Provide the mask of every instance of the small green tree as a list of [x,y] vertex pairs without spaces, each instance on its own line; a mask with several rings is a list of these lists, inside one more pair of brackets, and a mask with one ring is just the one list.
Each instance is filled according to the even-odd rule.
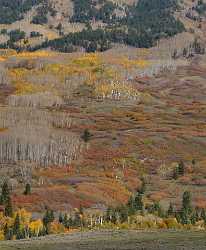
[[63,219],[63,225],[66,227],[68,227],[68,217],[66,213],[65,212]]
[[172,58],[175,59],[177,59],[178,56],[177,49],[175,49],[172,54]]
[[106,215],[105,218],[107,222],[111,221],[112,213],[112,207],[109,206],[106,211]]
[[178,178],[178,167],[176,167],[173,172],[173,174],[172,178],[175,180],[179,179]]
[[85,129],[83,134],[81,138],[86,142],[87,142],[91,139],[92,135],[89,131],[88,129]]
[[186,210],[191,213],[192,209],[191,200],[191,193],[189,191],[185,191],[183,194],[182,203],[182,208]]
[[193,212],[190,218],[191,223],[194,225],[195,225],[195,224],[197,220],[196,221],[196,216],[195,212]]
[[50,223],[54,221],[55,217],[54,218],[54,214],[52,210],[46,209],[45,216],[44,214],[43,220],[43,224],[45,228],[45,233],[48,234],[49,228]]
[[145,179],[143,178],[141,178],[142,184],[141,182],[141,187],[139,191],[140,194],[144,194],[146,190],[146,186]]
[[167,213],[168,216],[174,216],[174,208],[172,203],[170,203]]
[[31,186],[28,182],[25,187],[24,195],[30,195],[31,193]]
[[4,227],[4,236],[6,240],[12,240],[13,234],[13,230],[9,227],[7,223],[6,224]]
[[182,209],[180,213],[181,221],[182,224],[190,224],[190,217],[188,211],[184,209]]
[[196,222],[199,221],[200,217],[199,212],[199,210],[197,206],[195,209],[195,218]]
[[142,196],[142,194],[138,192],[135,197],[134,200],[134,206],[135,210],[142,211],[144,203],[143,205]]
[[7,181],[5,181],[2,186],[2,191],[1,195],[0,202],[2,205],[5,205],[8,200],[10,196],[10,192],[9,187]]
[[200,217],[203,221],[204,219],[205,224],[206,222],[206,213],[204,208],[202,208],[201,211]]
[[191,197],[191,193],[189,191],[185,191],[183,194],[182,203],[181,216],[181,220],[182,224],[188,224],[190,223],[190,219],[192,212]]
[[58,218],[60,224],[61,222],[63,225],[63,217],[61,212],[59,215],[59,220]]
[[123,206],[118,207],[117,210],[119,214],[119,218],[121,223],[127,222],[128,220],[128,210],[127,206],[121,205]]
[[185,166],[183,161],[180,161],[179,165],[178,163],[178,174],[181,176],[183,176],[185,172]]
[[11,203],[11,198],[9,197],[5,205],[5,211],[4,212],[5,216],[12,217],[13,213],[12,202]]
[[186,57],[187,55],[188,51],[185,47],[183,50],[183,57]]
[[13,234],[17,236],[17,238],[20,238],[21,233],[20,228],[20,217],[18,213],[16,214],[18,215],[16,215],[13,227]]
[[192,162],[193,168],[196,164],[196,160],[194,159],[192,159]]
[[131,215],[135,214],[135,202],[133,196],[130,196],[130,197],[127,203],[128,209],[128,214]]

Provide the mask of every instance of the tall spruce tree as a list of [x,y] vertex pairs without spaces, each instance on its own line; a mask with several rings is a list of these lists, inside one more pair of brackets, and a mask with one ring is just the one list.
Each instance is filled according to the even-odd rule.
[[185,171],[185,165],[183,161],[180,161],[179,165],[178,163],[178,173],[180,176],[184,175]]
[[0,202],[3,206],[4,205],[7,203],[10,196],[10,192],[9,187],[7,181],[5,181],[2,186],[2,191],[0,199]]
[[12,217],[13,213],[13,211],[11,199],[9,195],[7,202],[6,200],[5,208],[5,212],[4,210],[5,216],[10,217]]
[[18,213],[16,214],[18,215],[16,215],[13,227],[13,234],[16,235],[17,239],[20,239],[21,237],[20,222],[20,217]]
[[134,200],[134,206],[135,210],[142,211],[143,207],[142,194],[138,192],[135,197]]
[[183,194],[182,203],[181,216],[181,220],[182,224],[189,224],[190,222],[190,217],[192,213],[191,197],[191,193],[189,191],[185,191]]
[[206,222],[206,213],[204,208],[202,208],[201,211],[200,217],[203,221],[204,219],[205,224]]
[[146,190],[146,186],[145,179],[143,178],[141,178],[142,184],[141,182],[141,187],[139,191],[140,194],[144,194]]
[[25,195],[30,195],[31,193],[31,186],[28,182],[25,187],[24,194]]
[[168,216],[174,216],[174,208],[172,203],[170,201],[170,203],[167,213]]

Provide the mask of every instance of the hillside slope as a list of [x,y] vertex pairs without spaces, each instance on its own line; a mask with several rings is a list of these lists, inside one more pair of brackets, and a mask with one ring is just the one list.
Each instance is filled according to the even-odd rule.
[[[159,0],[151,1],[147,0],[133,1],[111,1],[65,0],[58,1],[52,0],[38,0],[34,1],[24,0],[19,0],[18,7],[10,1],[9,6],[3,1],[0,2],[2,14],[0,20],[1,35],[0,39],[2,48],[10,47],[20,50],[25,49],[27,50],[45,48],[50,48],[61,51],[68,52],[84,49],[89,52],[93,52],[97,50],[103,51],[113,47],[114,43],[123,44],[139,47],[150,47],[156,44],[157,40],[173,36],[186,30],[191,33],[193,27],[193,33],[201,34],[200,19],[203,20],[204,7],[199,7],[197,1],[189,5],[186,3],[181,3],[175,0]],[[15,36],[10,32],[14,30],[20,30],[26,33],[19,35],[17,31]],[[203,8],[202,12],[197,8]],[[57,38],[59,40],[50,41]],[[192,8],[193,12],[189,13]],[[193,19],[193,15],[197,17]],[[198,7],[194,10],[197,5]]]
[[[82,27],[88,26],[86,30],[65,36],[60,31],[64,32],[64,21],[73,19],[75,25],[79,25],[79,15],[74,15],[74,3],[72,3],[73,12],[67,15],[58,29],[49,28],[48,21],[58,17],[58,13],[71,6],[71,2],[48,2],[28,1],[24,11],[17,9],[16,21],[2,25],[2,36],[10,39],[6,47],[10,46],[18,49],[0,49],[0,184],[7,180],[13,189],[12,202],[16,208],[23,207],[35,213],[42,213],[47,206],[55,211],[68,211],[82,206],[96,210],[104,211],[107,206],[126,203],[131,194],[138,190],[145,179],[147,187],[144,204],[159,202],[165,210],[172,201],[176,208],[180,208],[182,194],[186,189],[194,193],[192,204],[199,209],[206,208],[205,178],[206,174],[205,166],[206,158],[205,109],[206,105],[205,98],[206,59],[205,55],[204,32],[205,27],[204,12],[205,6],[203,2],[186,2],[178,7],[174,1],[155,0],[151,1],[141,0],[136,7],[129,8],[128,23],[122,17],[117,22],[120,26],[114,28],[112,18],[103,22],[108,28],[95,29],[89,26],[88,22],[94,26],[98,23],[93,19],[94,11],[102,26],[105,12],[95,12],[100,6],[88,5],[90,11],[85,12],[84,20],[80,20]],[[48,22],[37,24],[38,8],[43,4],[47,11]],[[35,42],[35,51],[28,44],[24,33],[15,30],[18,24],[27,34],[36,28],[29,41]],[[123,36],[131,31],[130,43],[141,43],[142,46],[122,44],[120,43],[129,36]],[[184,162],[185,172],[179,176],[175,176],[177,167],[180,162]],[[32,193],[26,197],[23,193],[26,183],[31,183]],[[180,34],[176,28],[183,27],[181,21],[185,27]],[[132,31],[141,33],[137,40]],[[105,50],[100,52],[84,53],[88,51]],[[50,34],[52,38],[45,41],[45,37]],[[135,22],[144,19],[144,24]],[[145,21],[148,12],[151,16]],[[35,23],[29,23],[35,17]],[[113,33],[110,27],[119,33]],[[13,6],[6,6],[12,11]],[[148,42],[143,49],[145,40]],[[154,19],[152,14],[158,14]],[[165,26],[164,20],[169,21]],[[124,33],[120,28],[125,27]],[[39,36],[38,31],[44,35]],[[66,51],[74,53],[62,53]],[[0,2],[5,5],[5,1]]]

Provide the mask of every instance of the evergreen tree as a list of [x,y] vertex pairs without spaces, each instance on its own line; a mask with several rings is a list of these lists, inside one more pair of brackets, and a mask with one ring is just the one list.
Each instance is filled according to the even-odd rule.
[[193,212],[190,218],[190,220],[193,226],[194,224],[195,226],[195,224],[197,220],[196,221],[196,216],[195,212]]
[[12,202],[11,203],[11,199],[10,196],[6,202],[5,207],[5,213],[4,211],[5,215],[5,216],[12,217],[13,213]]
[[142,182],[141,187],[139,191],[140,194],[144,194],[146,190],[146,185],[145,180],[143,177],[141,180]]
[[68,228],[72,227],[74,223],[73,222],[72,217],[69,217],[69,218],[67,222],[67,228]]
[[168,216],[174,216],[174,208],[172,204],[173,203],[170,203],[167,213]]
[[31,186],[28,182],[25,187],[24,195],[30,195],[31,193]]
[[105,218],[107,222],[111,221],[112,213],[112,207],[109,206],[106,211],[106,218]]
[[180,176],[184,175],[185,171],[185,166],[183,161],[180,161],[179,165],[178,163],[178,173]]
[[181,223],[181,212],[175,212],[175,218],[176,218],[178,223]]
[[21,235],[20,226],[20,217],[18,213],[17,214],[14,222],[13,229],[13,234],[16,235],[18,239],[19,239]]
[[49,213],[49,222],[53,222],[54,220],[55,219],[53,210],[50,210]]
[[177,55],[177,50],[176,48],[173,52],[172,57],[173,59],[177,59],[178,53]]
[[63,225],[66,227],[68,227],[68,217],[66,213],[65,214],[63,218]]
[[178,178],[178,167],[176,167],[173,172],[173,177],[171,177],[175,180],[179,179]]
[[186,57],[188,52],[186,48],[184,48],[183,51],[183,57]]
[[4,205],[6,204],[6,201],[7,203],[10,195],[10,192],[9,187],[7,182],[5,181],[2,186],[2,190],[0,202],[3,206]]
[[195,166],[196,162],[196,160],[194,159],[192,159],[192,165]]
[[48,234],[49,226],[50,223],[54,221],[55,217],[54,219],[54,214],[52,210],[46,209],[46,210],[45,214],[43,218],[43,222],[45,229],[46,234]]
[[12,240],[13,236],[13,230],[10,228],[9,227],[7,223],[6,224],[4,228],[4,236],[6,240]]
[[130,216],[131,215],[135,214],[135,202],[133,196],[130,196],[130,197],[127,204],[128,208],[128,212]]
[[63,224],[63,217],[61,212],[59,215],[59,223]]
[[182,209],[181,214],[181,223],[184,224],[190,224],[190,217],[187,210]]
[[183,194],[182,203],[182,208],[190,213],[191,213],[192,209],[191,200],[191,193],[189,191],[185,191]]
[[143,207],[142,194],[138,192],[135,197],[134,202],[134,209],[140,211],[138,210],[142,211]]
[[190,217],[192,212],[191,199],[191,193],[189,191],[185,191],[183,194],[182,203],[181,216],[181,220],[182,224],[189,224],[190,222]]
[[81,221],[81,217],[79,211],[77,211],[75,212],[74,221],[73,222],[75,227],[80,227],[82,225]]
[[119,214],[120,222],[122,223],[127,222],[128,218],[128,208],[125,206],[123,205],[119,207],[118,206],[117,210]]
[[202,208],[201,211],[200,217],[203,221],[204,219],[205,224],[206,222],[206,213],[204,208]]
[[111,218],[111,222],[115,224],[116,224],[118,220],[117,214],[115,209],[112,209]]
[[86,130],[85,128],[83,135],[82,134],[82,139],[86,142],[87,142],[91,139],[92,135],[87,128]]
[[84,214],[83,207],[80,203],[79,214],[83,215]]
[[199,221],[200,217],[199,214],[199,210],[197,206],[195,209],[195,218],[196,222]]

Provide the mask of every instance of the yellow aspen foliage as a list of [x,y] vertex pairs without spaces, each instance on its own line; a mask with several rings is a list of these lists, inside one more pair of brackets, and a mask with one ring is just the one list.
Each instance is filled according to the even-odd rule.
[[8,228],[9,227],[13,226],[14,222],[14,218],[8,217],[3,217],[1,220],[1,228],[4,228],[7,223]]
[[39,219],[37,220],[30,222],[29,227],[29,228],[32,232],[34,235],[38,237],[40,232],[43,228],[43,224],[41,220]]
[[50,51],[40,50],[42,51],[29,52],[25,52],[19,53],[15,55],[16,57],[25,58],[35,58],[48,57],[52,56],[56,53]]
[[27,211],[24,209],[18,209],[14,216],[14,219],[18,213],[19,215],[21,224],[24,226],[29,226],[29,225],[31,218],[31,213]]
[[145,60],[140,59],[134,60],[130,60],[127,58],[123,58],[121,62],[121,65],[125,67],[125,68],[129,68],[137,66],[138,67],[143,68],[149,65],[149,62]]
[[5,239],[4,235],[4,231],[2,230],[0,230],[0,241],[4,240]]
[[[30,94],[34,93],[43,92],[48,90],[48,86],[47,86],[40,84],[34,84],[27,81],[27,78],[29,74],[31,74],[32,73],[28,70],[24,68],[18,68],[16,69],[11,69],[9,72],[9,76],[11,77],[12,81],[13,84],[16,89],[16,92],[14,92],[18,95],[25,94]],[[35,70],[33,73],[34,74],[36,74]]]
[[66,231],[65,227],[63,227],[65,226],[56,221],[54,221],[50,224],[49,229],[49,233],[52,234],[65,233]]
[[118,95],[123,98],[134,97],[138,98],[141,94],[129,84],[128,83],[112,81],[113,82],[107,83],[101,83],[96,85],[95,92],[94,90],[95,95],[99,96],[103,98],[107,97],[111,98],[113,93],[115,92],[120,94]]
[[89,54],[85,54],[85,56],[81,57],[78,58],[73,60],[73,62],[74,64],[79,66],[82,67],[92,67],[100,65],[102,62],[102,61],[98,53],[91,53]]
[[11,56],[16,56],[17,54],[16,50],[10,49],[0,49],[0,56],[6,59]]

